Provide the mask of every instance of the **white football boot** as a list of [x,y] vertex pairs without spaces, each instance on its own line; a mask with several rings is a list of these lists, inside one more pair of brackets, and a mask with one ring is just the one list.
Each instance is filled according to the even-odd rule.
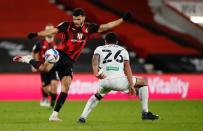
[[24,56],[15,56],[13,59],[14,62],[27,63],[29,63],[31,59],[33,59],[32,55],[26,55]]
[[40,101],[40,106],[43,107],[50,107],[50,103],[47,98],[45,98]]
[[58,112],[56,112],[54,111],[49,118],[49,121],[52,122],[62,122],[63,120],[59,118],[58,117]]

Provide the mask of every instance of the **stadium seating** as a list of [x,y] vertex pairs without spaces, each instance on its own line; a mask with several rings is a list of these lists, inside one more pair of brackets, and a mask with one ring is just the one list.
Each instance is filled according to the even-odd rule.
[[[59,10],[56,5],[52,4],[47,1],[39,1],[41,0],[29,1],[24,0],[16,2],[12,0],[10,1],[0,1],[1,9],[0,13],[2,18],[0,22],[1,26],[0,35],[1,38],[25,38],[28,32],[34,32],[44,28],[45,25],[50,22],[56,25],[57,24],[62,21],[69,20],[73,17],[67,14],[63,10]],[[138,23],[145,19],[147,20],[142,23],[146,24],[153,23],[152,14],[149,14],[145,16],[139,15],[139,13],[135,15],[138,22],[125,22],[121,25],[112,30],[118,33],[121,43],[125,46],[130,50],[136,52],[136,58],[143,57],[147,59],[155,56],[174,55],[198,55],[201,53],[194,49],[185,47],[178,44],[174,41],[165,36],[155,33]],[[77,7],[81,7],[85,9],[87,14],[87,20],[91,22],[95,22],[99,24],[106,23],[113,20],[120,18],[119,14],[115,14],[110,11],[103,8],[97,6],[90,0],[82,0],[78,1],[74,0],[58,0],[59,2],[64,4],[67,9],[73,9]],[[92,52],[97,46],[91,47],[89,43],[86,47],[91,49],[89,54],[82,55],[78,62],[78,65],[75,65],[76,71],[90,71],[91,66],[89,62],[87,64],[86,58],[91,58]],[[125,10],[121,10],[120,13],[124,13],[127,9],[125,6]],[[147,6],[140,2],[141,6]],[[93,44],[98,43],[94,41]],[[114,10],[114,6],[111,8]],[[142,8],[140,11],[144,11]],[[136,60],[133,59],[131,62]],[[102,2],[104,0],[99,0]],[[3,67],[8,67],[7,65]],[[115,3],[119,3],[119,1]],[[133,67],[137,67],[137,65]]]
[[98,1],[90,0],[93,1],[98,5],[100,5],[108,9],[112,10],[117,13],[120,14],[130,10],[131,11],[133,15],[132,18],[134,21],[135,22],[143,26],[160,35],[163,35],[177,42],[177,44],[180,44],[184,46],[194,47],[194,48],[202,50],[203,48],[202,44],[196,39],[191,36],[190,35],[178,32],[175,31],[165,26],[161,25],[154,21],[153,17],[153,13],[152,13],[147,1],[148,0],[128,0],[124,5],[122,0],[100,0]]
[[17,38],[22,37],[20,38],[26,37],[27,33],[33,31],[38,31],[44,28],[44,26],[48,23],[58,24],[59,22],[64,21],[71,18],[71,17],[67,15],[64,11],[58,9],[56,5],[49,3],[48,0],[33,0],[35,1],[23,0],[18,1],[12,0],[1,0],[0,3],[1,10],[0,13],[1,18],[0,25],[1,25],[0,36],[2,38]]
[[[191,64],[190,60],[194,58],[202,58],[202,52],[196,49],[190,47],[189,43],[191,43],[185,39],[181,38],[187,36],[193,43],[191,44],[198,42],[192,38],[180,33],[178,33],[166,27],[159,25],[153,21],[152,17],[152,13],[150,13],[146,16],[144,12],[143,15],[141,15],[132,22],[125,22],[121,25],[113,29],[119,36],[121,43],[125,46],[130,50],[136,51],[136,57],[131,60],[137,60],[132,67],[138,66],[139,68],[134,69],[135,73],[141,69],[143,73],[143,71],[140,67],[145,66],[146,62],[154,65],[156,70],[161,70],[165,72],[193,72],[198,71],[195,69],[195,65]],[[113,20],[117,19],[125,12],[130,8],[125,6],[126,3],[131,3],[128,5],[132,5],[134,1],[130,0],[124,4],[119,0],[114,3],[115,5],[110,5],[109,9],[105,7],[100,5],[100,3],[98,7],[98,3],[105,0],[94,1],[96,0],[83,0],[79,1],[71,0],[58,0],[58,3],[64,5],[66,9],[71,10],[77,7],[85,8],[86,12],[87,21],[99,23],[99,24],[106,23]],[[140,11],[146,12],[143,8],[147,8],[146,3],[143,4],[143,1],[139,1],[137,6],[141,6]],[[145,63],[139,63],[139,57],[144,57],[146,61]],[[117,11],[111,11],[115,9],[113,8],[118,8],[122,10],[119,14]],[[139,12],[137,15],[133,14],[133,18],[140,14],[139,10],[135,11],[136,13]],[[189,60],[186,62],[182,62],[182,58],[186,58]],[[117,7],[116,4],[120,4],[122,7]],[[156,31],[151,30],[152,26]],[[164,27],[159,29],[157,26]],[[172,59],[177,57],[178,59],[174,60]],[[126,7],[124,10],[120,8]],[[181,37],[175,36],[179,34]],[[147,21],[142,22],[143,19]],[[167,37],[171,35],[174,37]],[[114,1],[110,0],[107,2]],[[149,8],[148,6],[148,11],[150,11]],[[155,23],[157,25],[152,25]]]
[[[180,54],[196,54],[200,53],[197,50],[189,48],[184,47],[177,44],[173,41],[163,36],[162,36],[152,33],[146,29],[138,25],[139,24],[125,22],[125,23],[114,29],[120,36],[121,40],[125,46],[129,48],[134,50],[139,56],[144,57],[145,57],[151,54]],[[98,7],[97,7],[89,1],[85,0],[79,1],[72,0],[68,0],[64,1],[65,0],[60,0],[60,2],[64,4],[66,8],[73,9],[77,7],[81,7],[85,9],[87,13],[87,17],[88,21],[100,23],[106,23],[113,20],[118,19],[119,17],[113,14]]]

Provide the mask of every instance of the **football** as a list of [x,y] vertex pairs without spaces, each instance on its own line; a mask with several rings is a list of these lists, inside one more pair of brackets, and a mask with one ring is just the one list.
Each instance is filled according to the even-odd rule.
[[60,57],[59,52],[57,50],[53,49],[49,49],[45,52],[45,56],[44,54],[45,61],[46,61],[50,63],[54,63],[58,62],[58,61]]

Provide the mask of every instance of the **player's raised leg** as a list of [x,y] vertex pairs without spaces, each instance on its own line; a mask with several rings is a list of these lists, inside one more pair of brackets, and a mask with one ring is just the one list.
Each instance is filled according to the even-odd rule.
[[25,63],[29,64],[29,62],[33,59],[32,55],[27,55],[23,56],[17,56],[13,57],[13,61],[16,62]]
[[38,61],[34,59],[33,59],[32,55],[27,55],[23,56],[15,56],[13,59],[14,62],[17,62],[29,64],[33,66],[33,67],[41,72],[49,72],[54,66],[54,64],[50,63],[47,61]]

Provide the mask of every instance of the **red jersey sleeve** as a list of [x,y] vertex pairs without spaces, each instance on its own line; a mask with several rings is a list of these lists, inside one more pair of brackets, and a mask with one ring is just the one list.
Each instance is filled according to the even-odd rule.
[[71,22],[62,22],[55,27],[58,29],[59,33],[64,32],[66,32],[67,29],[70,23]]

